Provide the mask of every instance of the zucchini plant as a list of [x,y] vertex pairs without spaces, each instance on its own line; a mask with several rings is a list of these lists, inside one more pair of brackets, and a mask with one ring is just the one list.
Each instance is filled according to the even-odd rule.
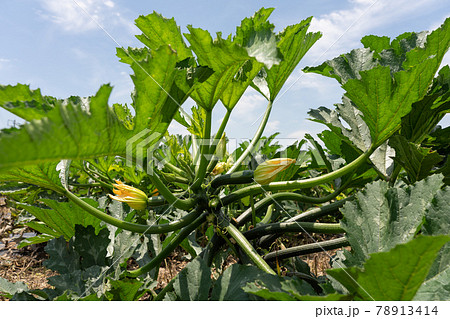
[[[31,217],[27,224],[40,234],[21,243],[21,247],[46,241],[49,258],[44,264],[60,274],[48,280],[54,289],[30,290],[22,283],[10,283],[0,277],[0,290],[14,300],[137,300],[147,292],[153,300],[444,300],[450,296],[449,238],[449,129],[438,125],[450,108],[450,68],[440,64],[450,45],[450,19],[433,32],[405,33],[394,39],[370,35],[361,39],[363,47],[302,71],[335,78],[346,92],[334,109],[323,107],[309,111],[311,119],[328,127],[315,138],[309,135],[284,149],[274,141],[276,136],[262,137],[279,92],[304,55],[322,35],[308,31],[311,17],[276,33],[268,19],[273,9],[262,8],[238,26],[234,35],[212,37],[208,31],[190,26],[184,35],[174,20],[154,13],[136,19],[142,48],[116,48],[120,62],[131,65],[134,87],[131,106],[107,103],[113,87],[104,84],[95,95],[87,98],[73,97],[64,100],[44,95],[24,84],[0,86],[0,105],[28,122],[20,127],[0,132],[0,181],[11,205]],[[247,89],[254,89],[267,100],[267,106],[252,140],[241,144],[231,154],[227,150],[226,122]],[[157,287],[160,264],[180,246],[190,257],[190,263],[163,289]],[[350,246],[334,255],[328,276],[316,277],[298,256]],[[315,242],[308,245],[282,244],[281,235],[303,233]],[[212,129],[212,114],[221,102],[226,112],[216,133]],[[187,128],[189,136],[171,135],[167,130],[174,120]],[[196,103],[188,113],[180,107],[190,98]],[[224,269],[224,261],[231,255],[237,263]],[[319,242],[310,234],[325,234]]]

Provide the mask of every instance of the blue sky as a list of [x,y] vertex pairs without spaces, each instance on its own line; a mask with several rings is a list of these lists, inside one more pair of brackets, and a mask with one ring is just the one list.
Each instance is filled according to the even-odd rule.
[[[243,18],[250,16],[262,6],[276,8],[270,19],[278,31],[291,24],[297,23],[310,16],[314,16],[310,30],[323,32],[323,36],[307,54],[286,84],[279,96],[264,135],[281,132],[280,137],[286,139],[283,144],[302,138],[305,132],[314,134],[323,130],[324,126],[307,120],[307,110],[324,106],[332,108],[334,103],[339,103],[343,92],[335,80],[312,74],[302,74],[301,69],[306,66],[312,66],[361,46],[359,40],[366,34],[386,35],[392,38],[406,31],[419,31],[436,29],[450,14],[450,3],[446,0],[339,0],[281,1],[244,1],[240,0],[218,1],[191,1],[59,0],[16,0],[0,2],[0,36],[1,40],[0,61],[0,85],[21,83],[30,84],[33,89],[40,88],[43,94],[64,98],[74,95],[87,96],[94,95],[102,83],[111,83],[114,87],[110,103],[130,103],[132,84],[130,77],[131,69],[118,61],[114,51],[117,46],[143,46],[134,37],[139,31],[134,25],[134,18],[156,11],[169,18],[173,16],[184,32],[188,24],[206,29],[213,33],[221,30],[225,36],[232,33]],[[228,137],[240,139],[251,138],[258,125],[255,119],[265,111],[266,101],[255,92],[249,89],[232,114],[227,131]],[[0,108],[0,128],[11,126],[16,117]],[[222,106],[218,105],[215,110],[213,126],[217,128],[224,113]],[[173,133],[183,133],[180,125],[174,125],[169,129]],[[188,110],[194,103],[188,100],[183,107]],[[444,57],[444,64],[450,64],[450,54]],[[449,125],[450,121],[448,115],[442,124]]]

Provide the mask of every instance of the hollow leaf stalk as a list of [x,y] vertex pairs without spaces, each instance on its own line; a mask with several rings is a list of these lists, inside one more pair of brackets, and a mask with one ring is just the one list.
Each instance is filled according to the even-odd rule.
[[196,203],[196,202],[195,198],[191,198],[183,200],[176,197],[167,187],[161,180],[156,172],[153,172],[153,174],[149,175],[151,181],[153,185],[157,188],[159,193],[163,196],[165,200],[175,207],[183,210],[187,211],[194,207]]
[[[214,142],[219,141],[222,137],[227,124],[231,114],[231,111],[233,110],[227,109],[226,113],[216,134],[214,138]],[[209,173],[212,171],[219,160],[217,159],[213,159],[209,164],[207,169],[207,173]],[[211,146],[209,153],[214,155],[218,144],[214,143]]]
[[258,267],[262,270],[272,275],[276,275],[275,271],[266,263],[262,257],[258,254],[254,248],[241,232],[233,225],[230,222],[225,228],[237,243],[240,247],[255,264]]
[[200,146],[200,162],[197,168],[195,176],[194,182],[191,187],[192,190],[195,191],[199,189],[206,175],[207,167],[208,163],[207,156],[209,154],[210,146],[208,142],[211,135],[212,115],[212,110],[206,110],[206,116],[204,129],[203,134],[203,140]]
[[372,147],[370,150],[362,154],[351,163],[337,170],[317,177],[301,180],[277,182],[273,182],[266,185],[251,185],[238,190],[210,204],[216,207],[220,205],[224,206],[242,198],[270,191],[291,190],[310,188],[328,182],[353,172],[369,158],[374,149]]
[[265,112],[263,116],[263,118],[256,132],[249,145],[239,158],[238,158],[234,164],[227,173],[231,173],[235,172],[248,155],[252,152],[259,141],[263,133],[268,121],[272,108],[273,102],[269,101]]
[[123,221],[119,219],[113,217],[107,214],[92,206],[74,194],[67,190],[63,193],[67,197],[73,202],[84,210],[91,215],[103,221],[108,224],[115,226],[121,229],[127,230],[135,233],[139,233],[154,234],[165,233],[177,230],[187,225],[193,221],[198,217],[199,213],[194,211],[183,217],[175,221],[166,224],[149,226],[140,224]]
[[156,267],[159,266],[164,259],[171,254],[174,249],[193,231],[198,227],[206,220],[207,212],[202,214],[194,221],[180,230],[180,232],[169,242],[165,248],[148,263],[142,267],[138,269],[125,273],[125,276],[130,277],[137,277],[147,273]]

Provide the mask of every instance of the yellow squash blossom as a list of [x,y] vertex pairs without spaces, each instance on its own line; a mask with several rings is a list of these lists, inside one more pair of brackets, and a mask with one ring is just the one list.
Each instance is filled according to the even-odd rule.
[[277,174],[288,168],[291,164],[296,162],[296,159],[284,158],[279,158],[277,159],[272,159],[264,162],[259,165],[254,172],[254,180],[258,183],[262,185],[268,184],[274,180],[277,176]]
[[226,165],[226,163],[224,162],[219,162],[219,164],[218,162],[212,172],[212,176],[213,174],[214,176],[220,174],[225,171]]
[[136,210],[144,210],[147,206],[148,197],[144,192],[138,189],[120,182],[122,181],[115,180],[116,184],[112,185],[115,187],[112,192],[118,196],[114,196],[109,193],[110,198],[119,201],[127,203],[130,207]]

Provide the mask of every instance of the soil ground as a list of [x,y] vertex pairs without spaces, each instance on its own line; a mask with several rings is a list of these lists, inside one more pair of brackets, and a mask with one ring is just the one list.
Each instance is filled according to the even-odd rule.
[[[31,289],[36,289],[51,288],[46,279],[52,276],[57,275],[57,273],[44,267],[42,262],[48,258],[44,250],[45,244],[27,246],[21,249],[17,249],[17,242],[20,240],[11,240],[10,233],[14,230],[13,219],[11,216],[11,210],[6,205],[5,199],[0,196],[0,276],[12,282],[22,281]],[[156,289],[165,287],[169,281],[185,267],[188,262],[183,257],[184,253],[181,249],[176,251],[163,262],[159,272],[158,283]],[[312,273],[316,276],[320,276],[325,275],[325,271],[330,268],[329,259],[337,251],[333,251],[316,253],[307,255],[301,257],[304,261],[308,263]],[[281,239],[281,246],[285,243],[292,245],[304,244],[314,242],[311,238],[305,235],[295,235],[288,238]],[[233,258],[229,258],[226,263],[228,266],[236,262]],[[316,240],[330,239],[329,236],[325,238],[313,238]],[[0,295],[0,301],[5,301],[6,299]],[[146,300],[149,296],[144,296],[141,300]],[[133,268],[132,263],[128,267]],[[20,231],[25,232],[26,228]]]

